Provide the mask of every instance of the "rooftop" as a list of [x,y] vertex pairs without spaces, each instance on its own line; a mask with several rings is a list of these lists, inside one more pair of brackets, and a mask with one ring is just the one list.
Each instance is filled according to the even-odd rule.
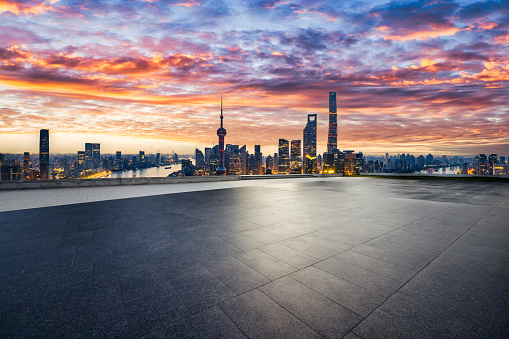
[[170,337],[255,338],[343,337],[347,338],[430,337],[476,337],[509,338],[509,223],[509,183],[453,180],[411,180],[363,177],[314,178],[259,180],[160,185],[40,189],[0,192],[0,332],[3,337],[77,337],[166,338]]

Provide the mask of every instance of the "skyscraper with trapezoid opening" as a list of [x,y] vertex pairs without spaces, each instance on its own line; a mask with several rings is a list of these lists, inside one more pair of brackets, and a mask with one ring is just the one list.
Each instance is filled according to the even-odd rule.
[[337,111],[336,92],[329,92],[329,129],[328,133],[327,152],[332,153],[337,147]]

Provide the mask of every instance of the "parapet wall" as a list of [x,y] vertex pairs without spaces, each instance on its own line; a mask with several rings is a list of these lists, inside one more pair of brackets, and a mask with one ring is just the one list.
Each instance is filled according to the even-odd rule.
[[150,177],[128,178],[112,178],[90,179],[65,179],[41,181],[0,181],[0,190],[36,189],[45,188],[63,188],[86,187],[111,186],[130,185],[159,184],[195,183],[198,182],[208,182],[231,181],[240,180],[240,176],[232,175],[227,176],[203,176],[181,177]]

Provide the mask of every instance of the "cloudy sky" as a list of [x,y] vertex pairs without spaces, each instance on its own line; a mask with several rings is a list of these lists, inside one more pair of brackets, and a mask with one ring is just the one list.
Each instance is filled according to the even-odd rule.
[[216,143],[221,92],[224,99],[226,142],[245,145],[261,144],[265,154],[276,151],[278,139],[300,139],[308,114],[318,113],[318,140],[320,153],[326,149],[328,117],[328,91],[338,92],[338,145],[340,149],[354,149],[366,153],[387,152],[451,154],[496,153],[509,156],[509,1],[345,1],[230,1],[226,0],[68,1],[26,1],[0,0],[0,152],[35,152],[38,148],[38,130],[50,128],[51,152],[76,152],[86,142],[101,142],[102,152],[175,151],[185,153]]

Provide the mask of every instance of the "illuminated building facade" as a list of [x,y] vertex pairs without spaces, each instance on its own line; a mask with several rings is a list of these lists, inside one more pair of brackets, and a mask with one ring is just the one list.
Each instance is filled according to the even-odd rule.
[[328,135],[327,152],[332,153],[334,149],[337,149],[337,111],[336,92],[329,92],[329,128]]
[[142,168],[146,166],[146,161],[145,152],[140,150],[139,153],[138,162],[139,160],[139,167],[143,167]]
[[318,173],[317,168],[317,114],[309,114],[306,126],[303,131],[303,147],[304,151],[303,158],[303,165],[304,173],[309,174],[314,174]]
[[268,155],[265,161],[265,164],[266,170],[272,170],[273,168],[273,157],[269,155],[269,157]]
[[301,140],[292,140],[291,143],[291,156],[290,163],[291,173],[294,174],[302,174],[302,167],[301,144]]
[[201,168],[205,167],[205,160],[203,152],[197,148],[195,150],[195,166],[197,167],[201,167]]
[[223,117],[222,98],[221,101],[221,108],[220,123],[220,127],[217,131],[217,134],[219,138],[218,162],[218,166],[216,170],[216,174],[219,175],[226,175],[226,169],[224,166],[224,137],[225,137],[227,133],[223,126]]
[[23,161],[23,180],[29,180],[30,178],[31,167],[30,166],[30,156],[29,152],[24,152]]
[[211,152],[211,148],[206,146],[204,155],[205,161],[205,171],[207,175],[210,175],[210,166]]
[[85,168],[82,169],[85,169],[92,168],[92,152],[93,146],[92,148],[92,143],[85,143]]
[[118,170],[122,170],[123,168],[123,162],[122,158],[121,151],[117,151],[116,154],[115,169]]
[[284,139],[279,139],[278,156],[278,170],[279,174],[286,174],[290,173],[290,165],[289,148],[289,144],[288,140]]
[[488,173],[489,175],[493,175],[495,166],[498,162],[498,158],[497,154],[490,154],[490,155],[488,158]]
[[86,152],[84,151],[78,151],[77,154],[77,160],[76,171],[79,172],[85,169],[86,161]]
[[325,174],[333,174],[336,172],[335,159],[335,154],[330,152],[325,152],[323,155],[323,168],[322,173]]
[[263,164],[262,163],[262,159],[261,146],[259,145],[255,145],[254,147],[255,151],[254,156],[254,167],[252,170],[253,174],[259,174],[257,175],[263,174],[262,172],[262,168]]
[[92,156],[93,164],[94,168],[100,167],[100,160],[101,162],[100,155],[100,143],[93,143],[92,146]]
[[40,138],[39,157],[40,179],[43,180],[50,180],[49,155],[49,129],[40,129]]
[[479,156],[476,156],[475,159],[475,169],[477,174],[480,175],[487,175],[488,173],[487,156],[484,154],[479,154]]

